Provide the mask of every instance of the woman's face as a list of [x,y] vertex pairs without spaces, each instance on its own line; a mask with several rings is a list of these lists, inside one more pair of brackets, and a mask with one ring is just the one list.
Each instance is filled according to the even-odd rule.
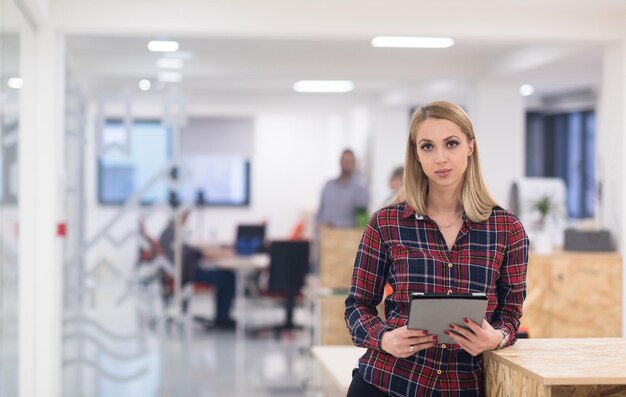
[[443,187],[457,187],[462,183],[464,174],[468,163],[468,156],[472,154],[474,149],[474,140],[468,141],[467,136],[458,125],[448,120],[433,118],[429,118],[422,122],[417,131],[416,140],[417,157],[430,183]]

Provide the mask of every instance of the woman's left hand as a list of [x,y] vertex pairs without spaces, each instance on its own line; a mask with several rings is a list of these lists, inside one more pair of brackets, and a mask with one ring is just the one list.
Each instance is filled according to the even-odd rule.
[[470,330],[450,323],[450,330],[445,331],[461,348],[473,356],[476,356],[485,351],[492,350],[496,348],[502,340],[503,336],[502,332],[495,330],[484,318],[481,327],[466,317],[465,322],[465,326],[470,328]]

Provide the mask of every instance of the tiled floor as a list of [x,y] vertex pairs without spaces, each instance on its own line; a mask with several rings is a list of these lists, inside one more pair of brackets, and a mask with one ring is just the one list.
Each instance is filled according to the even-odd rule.
[[[64,333],[68,335],[86,334],[90,337],[66,339],[64,346],[64,396],[71,397],[191,396],[204,397],[274,396],[281,397],[328,397],[324,390],[329,380],[321,375],[321,370],[308,351],[310,336],[301,330],[276,339],[272,335],[238,340],[234,331],[206,330],[198,324],[191,325],[191,335],[186,336],[182,327],[172,326],[167,329],[146,321],[146,315],[136,309],[140,306],[136,300],[130,299],[122,305],[106,305],[107,295],[97,299],[94,309],[83,311],[82,315],[95,320],[106,329],[101,329],[92,324],[78,322],[66,325]],[[120,294],[112,291],[109,298]]]
[[18,316],[17,312],[18,300],[16,282],[8,282],[0,277],[0,396],[12,396],[17,395],[18,379]]
[[[238,343],[233,332],[197,332],[189,351],[180,350],[170,343],[165,354],[169,362],[164,362],[163,395],[207,396],[294,396],[316,395],[307,391],[315,391],[312,385],[312,362],[307,351],[298,340],[276,340],[270,337],[261,339],[249,339],[242,343]],[[189,382],[179,382],[183,378],[188,378]]]

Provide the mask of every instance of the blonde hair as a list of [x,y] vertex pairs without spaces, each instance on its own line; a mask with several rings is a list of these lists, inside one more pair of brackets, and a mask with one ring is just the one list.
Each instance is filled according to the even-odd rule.
[[[428,118],[443,119],[450,121],[459,126],[462,132],[467,136],[468,142],[475,138],[473,127],[469,118],[463,109],[453,103],[442,101],[437,101],[417,109],[412,115],[410,125],[410,131],[407,143],[404,170],[403,187],[394,199],[395,203],[405,201],[419,214],[427,214],[428,179],[423,170],[417,156],[416,142],[417,132],[422,123]],[[474,149],[472,154],[469,158],[463,181],[459,200],[468,218],[475,222],[481,222],[489,218],[494,207],[499,206],[487,189],[481,170],[477,143],[474,141]]]

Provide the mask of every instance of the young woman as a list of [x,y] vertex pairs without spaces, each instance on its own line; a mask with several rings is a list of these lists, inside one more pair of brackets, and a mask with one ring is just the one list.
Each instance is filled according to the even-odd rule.
[[[528,239],[523,227],[515,216],[498,206],[487,190],[481,173],[477,144],[472,125],[467,115],[460,107],[448,102],[434,102],[416,110],[412,117],[405,159],[404,185],[393,204],[378,211],[372,216],[361,240],[355,262],[350,292],[346,300],[345,318],[355,344],[368,349],[355,368],[348,396],[482,396],[481,352],[505,347],[515,342],[525,296],[525,284],[528,250]],[[471,331],[452,326],[459,334],[449,333],[455,343],[450,345],[441,344],[429,330],[407,330],[410,295],[415,292],[457,294],[482,291],[488,295],[486,318],[480,325],[464,319]],[[380,303],[386,282],[392,286],[393,292],[385,301],[385,321],[378,317],[376,306]]]

